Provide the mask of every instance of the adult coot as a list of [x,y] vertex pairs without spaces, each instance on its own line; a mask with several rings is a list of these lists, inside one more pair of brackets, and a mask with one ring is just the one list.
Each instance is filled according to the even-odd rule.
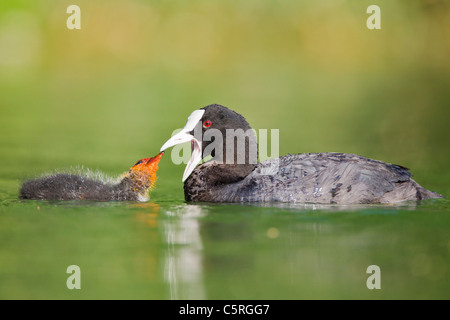
[[[185,197],[186,201],[223,202],[287,202],[353,204],[384,203],[394,203],[410,200],[418,200],[443,197],[438,194],[427,190],[413,180],[407,168],[370,159],[354,154],[332,153],[313,153],[288,155],[257,163],[257,142],[255,134],[243,116],[221,105],[213,104],[192,112],[184,128],[170,139],[162,146],[161,151],[177,144],[190,141],[193,151],[183,176]],[[214,158],[196,167],[203,158],[210,155]],[[243,137],[246,143],[239,144],[238,140]],[[227,136],[240,132],[237,138]]]

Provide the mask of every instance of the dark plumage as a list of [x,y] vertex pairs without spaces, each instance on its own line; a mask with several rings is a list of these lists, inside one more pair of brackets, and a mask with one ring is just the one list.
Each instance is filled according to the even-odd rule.
[[156,179],[156,172],[158,169],[158,164],[162,156],[162,152],[158,156],[141,160],[132,167],[128,172],[124,174],[120,182],[115,184],[92,179],[84,176],[72,174],[63,173],[46,176],[42,178],[31,180],[24,182],[21,188],[19,198],[24,199],[59,200],[68,200],[123,201],[140,201],[148,199],[148,193]]
[[[393,203],[411,200],[419,200],[443,197],[438,194],[425,189],[415,182],[406,168],[352,154],[334,153],[301,154],[289,155],[255,164],[248,161],[249,146],[257,147],[255,137],[248,137],[246,147],[246,164],[237,164],[235,157],[234,162],[222,163],[213,160],[206,162],[195,168],[195,164],[206,155],[205,148],[209,142],[196,139],[192,134],[192,146],[198,145],[202,155],[197,157],[194,164],[189,163],[190,169],[185,172],[184,192],[186,201],[223,202],[286,202],[348,204]],[[224,106],[211,105],[199,110],[205,110],[191,115],[189,122],[198,121],[197,128],[203,124],[202,137],[213,127],[223,132],[227,129],[250,128],[246,120],[240,115]],[[163,146],[162,150],[178,143],[179,139],[175,135]],[[194,132],[189,130],[195,126],[191,123],[185,131],[182,143],[186,140],[186,136]],[[224,154],[230,151],[224,145],[223,150]],[[204,128],[206,119],[211,126]]]
[[362,157],[357,155],[337,153],[320,153],[316,154],[303,154],[289,155],[259,163],[253,171],[240,181],[229,184],[218,183],[223,179],[221,166],[212,162],[207,162],[197,167],[186,181],[184,187],[186,201],[241,202],[288,202],[345,204],[392,203],[409,200],[418,200],[441,197],[436,193],[426,190],[415,182],[408,171],[402,167]]

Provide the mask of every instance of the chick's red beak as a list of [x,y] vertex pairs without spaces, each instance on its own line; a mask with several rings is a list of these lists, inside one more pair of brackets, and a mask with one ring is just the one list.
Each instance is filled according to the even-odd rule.
[[135,164],[131,169],[131,170],[136,171],[144,171],[155,170],[155,172],[158,168],[158,164],[162,157],[164,153],[165,152],[160,153],[154,157],[142,159]]
[[162,157],[164,153],[164,152],[165,151],[161,152],[157,155],[153,157],[145,159],[144,158],[144,162],[148,165],[149,164],[158,164]]

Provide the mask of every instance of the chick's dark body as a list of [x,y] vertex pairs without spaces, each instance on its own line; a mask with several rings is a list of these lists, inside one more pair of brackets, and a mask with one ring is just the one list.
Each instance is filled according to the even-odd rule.
[[136,201],[139,199],[138,194],[128,187],[126,181],[122,181],[117,184],[110,184],[98,181],[81,176],[72,174],[55,174],[43,178],[26,181],[22,186],[20,193],[20,198],[25,199],[56,200],[84,200],[107,201],[115,200],[120,201]]

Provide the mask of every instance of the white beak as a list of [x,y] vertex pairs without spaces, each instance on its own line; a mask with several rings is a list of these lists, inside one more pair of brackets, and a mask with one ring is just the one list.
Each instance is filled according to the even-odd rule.
[[185,169],[182,180],[184,182],[189,176],[198,164],[202,159],[202,142],[195,138],[191,133],[195,127],[201,119],[205,111],[206,110],[196,110],[189,116],[184,128],[178,133],[173,136],[161,147],[160,151],[163,151],[170,147],[183,143],[191,141],[192,150],[192,154],[190,159]]

